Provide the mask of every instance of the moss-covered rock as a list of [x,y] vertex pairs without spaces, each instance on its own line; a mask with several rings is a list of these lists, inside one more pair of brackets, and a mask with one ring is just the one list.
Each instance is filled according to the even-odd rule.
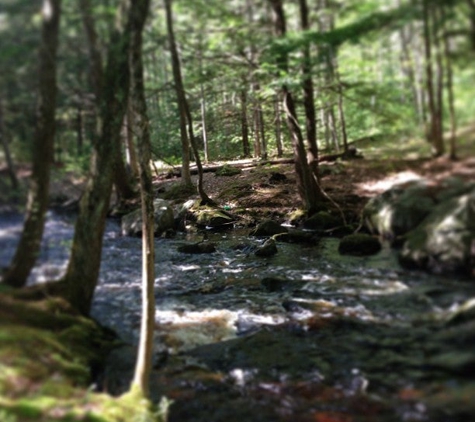
[[[167,231],[174,228],[174,213],[168,202],[162,199],[154,199],[154,233],[158,236]],[[140,236],[142,232],[142,209],[138,209],[123,216],[121,222],[121,231],[123,236]]]
[[102,394],[92,392],[91,386],[107,355],[117,343],[117,339],[111,331],[100,326],[92,320],[78,315],[61,299],[49,299],[41,301],[21,301],[13,298],[7,294],[0,294],[0,421],[59,421],[122,422],[134,420],[160,421],[162,417],[152,409],[148,401],[118,399]]
[[474,250],[475,240],[475,189],[468,194],[453,198],[438,205],[420,224],[417,228],[407,234],[405,243],[400,254],[400,261],[402,265],[412,268],[425,269],[435,273],[461,273],[471,276],[475,276],[475,254]]
[[240,174],[243,171],[239,168],[235,167],[226,164],[216,170],[215,176],[232,176]]
[[250,236],[257,236],[259,237],[272,236],[283,233],[287,233],[288,229],[282,226],[275,221],[271,220],[266,220],[261,223],[257,225],[257,227],[250,232]]
[[381,249],[381,244],[378,238],[370,235],[361,233],[358,233],[343,237],[340,242],[338,250],[340,254],[345,254],[350,255],[361,256],[372,255],[378,253]]

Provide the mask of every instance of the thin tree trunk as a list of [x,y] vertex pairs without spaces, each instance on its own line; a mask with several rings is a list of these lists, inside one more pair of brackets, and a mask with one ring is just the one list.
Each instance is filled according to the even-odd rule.
[[[400,42],[401,40],[401,68],[403,75],[407,78],[412,95],[412,100],[420,123],[423,123],[424,119],[422,107],[418,90],[414,67],[414,63],[413,58],[409,49],[409,44],[412,37],[411,30],[411,26],[407,25],[406,27],[402,27],[399,32]],[[399,0],[397,5],[401,6],[401,0]]]
[[280,100],[277,93],[274,103],[274,107],[275,121],[274,125],[275,129],[275,132],[277,155],[279,158],[283,156],[283,152],[282,131],[282,122],[281,115]]
[[154,215],[152,179],[150,169],[151,153],[150,130],[144,91],[142,50],[142,34],[150,4],[150,0],[135,0],[137,11],[132,17],[131,32],[132,30],[131,53],[132,98],[135,114],[135,126],[138,140],[140,177],[140,188],[142,212],[142,313],[140,339],[137,360],[134,376],[130,390],[138,389],[144,397],[149,397],[149,386],[152,361],[155,313],[154,282],[155,278],[154,265],[155,258],[154,245]]
[[443,46],[445,62],[447,73],[447,81],[446,79],[447,88],[448,102],[450,118],[450,157],[453,161],[457,158],[456,145],[456,139],[457,123],[455,109],[455,102],[453,86],[453,72],[452,63],[446,25],[446,16],[445,7],[447,6],[441,5],[441,16],[443,32]]
[[[314,89],[312,77],[312,70],[310,50],[308,45],[304,47],[303,54],[303,62],[302,66],[303,80],[303,98],[306,120],[305,124],[307,137],[307,161],[315,176],[319,180],[318,161],[318,154],[319,156],[317,141],[316,120],[316,116],[314,98]],[[308,9],[307,0],[299,0],[301,25],[302,31],[306,31],[310,29],[308,16],[309,12]]]
[[[71,254],[64,279],[66,286],[65,296],[75,308],[83,314],[88,315],[97,283],[101,260],[103,236],[113,183],[115,155],[120,145],[120,134],[129,94],[129,61],[130,32],[127,25],[122,31],[116,30],[112,35],[104,77],[107,83],[103,85],[100,97],[100,111],[102,127],[99,140],[93,146],[93,156],[89,180],[81,200],[79,214],[76,222]],[[128,0],[129,14],[134,6],[133,0]]]
[[198,192],[200,196],[202,204],[211,204],[212,202],[204,190],[203,181],[203,170],[199,153],[193,131],[193,122],[188,102],[186,96],[182,79],[181,68],[176,45],[173,28],[172,0],[164,0],[166,11],[168,32],[175,86],[177,93],[178,104],[180,109],[180,116],[183,116],[187,130],[188,140],[191,146],[194,156],[198,171]]
[[[304,142],[302,134],[297,118],[294,100],[291,93],[286,84],[282,84],[281,88],[283,96],[283,103],[288,127],[292,137],[295,163],[295,169],[297,177],[297,187],[305,208],[310,215],[318,210],[319,203],[325,198],[317,181],[308,165],[306,155]],[[273,13],[276,37],[284,37],[286,33],[286,26],[285,17],[282,5],[282,0],[269,0]],[[277,58],[277,65],[282,72],[287,74],[288,68],[288,58],[286,53],[281,53]]]
[[8,173],[10,178],[12,189],[18,189],[19,184],[15,169],[11,155],[10,150],[7,139],[3,114],[3,105],[0,99],[0,136],[1,140],[7,165]]
[[470,9],[469,17],[471,26],[470,29],[470,40],[472,48],[475,52],[475,0],[467,0],[467,3]]
[[50,169],[54,154],[55,118],[57,89],[56,82],[56,60],[61,4],[61,0],[44,0],[42,12],[42,32],[39,56],[39,93],[36,114],[36,125],[33,143],[33,167],[28,196],[25,221],[22,234],[14,256],[10,266],[3,278],[3,282],[14,287],[23,287],[26,283],[31,270],[35,264],[40,250],[48,201],[49,191]]
[[173,75],[179,110],[180,128],[180,133],[182,145],[182,180],[183,184],[188,185],[192,184],[190,170],[190,151],[189,149],[191,140],[188,139],[187,127],[187,120],[185,106],[185,94],[181,74],[180,65],[173,28],[172,5],[172,0],[164,0],[166,12],[166,17],[169,47],[171,56]]
[[123,130],[125,142],[126,162],[127,169],[130,177],[134,179],[138,177],[139,173],[138,162],[135,145],[134,146],[133,128],[134,122],[133,111],[129,101],[126,113],[124,117],[124,126]]
[[436,92],[434,92],[434,79],[432,61],[432,40],[429,7],[429,0],[422,0],[423,6],[424,41],[426,66],[426,82],[429,107],[429,122],[428,139],[432,146],[433,154],[435,157],[442,155],[444,151],[443,135],[441,131],[441,124],[439,110],[438,111]]
[[203,142],[204,154],[204,159],[205,163],[209,163],[209,151],[207,131],[206,116],[206,99],[205,99],[203,83],[201,81],[200,86],[200,97],[201,95],[200,102],[201,119],[202,131]]
[[249,125],[247,115],[247,92],[244,87],[241,91],[241,132],[242,136],[243,154],[246,158],[250,156],[249,131]]

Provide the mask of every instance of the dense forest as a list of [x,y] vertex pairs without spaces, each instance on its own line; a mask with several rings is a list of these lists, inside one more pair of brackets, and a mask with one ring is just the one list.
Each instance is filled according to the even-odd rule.
[[[474,116],[475,0],[226,0],[115,0],[43,1],[4,0],[0,8],[0,223],[0,309],[0,369],[0,419],[6,421],[49,420],[119,421],[148,420],[226,420],[242,406],[249,394],[249,420],[342,421],[469,420],[475,410],[463,397],[473,392],[473,381],[454,379],[475,364],[475,355],[460,352],[473,338],[473,279],[475,272]],[[396,341],[410,353],[424,347],[424,356],[401,355],[398,362],[407,362],[408,385],[397,379],[389,388],[367,354],[360,365],[379,395],[395,389],[383,404],[365,392],[363,370],[349,369],[352,379],[339,378],[325,347],[302,375],[276,374],[283,364],[265,372],[269,363],[247,351],[242,353],[263,365],[254,370],[223,366],[226,359],[204,341],[190,355],[166,337],[171,323],[159,312],[187,313],[175,302],[165,303],[163,289],[167,266],[190,268],[206,280],[181,294],[192,301],[234,289],[277,295],[284,320],[268,311],[241,323],[242,311],[236,312],[235,337],[244,336],[265,354],[273,343],[298,359],[311,356],[315,332],[359,332],[356,345],[382,335],[381,320],[399,319],[399,310],[375,322],[385,305],[375,304],[371,318],[357,305],[332,309],[354,280],[345,278],[359,265],[380,265],[380,261],[349,261],[324,264],[340,273],[318,277],[345,280],[323,306],[320,298],[289,297],[301,288],[278,271],[304,271],[296,264],[311,248],[332,248],[334,238],[337,256],[394,256],[399,269],[381,268],[388,294],[406,292],[405,312],[430,312],[418,303],[424,294],[432,313],[410,317],[392,328],[378,350],[395,352]],[[131,236],[139,242],[140,260],[122,273],[141,282],[140,308],[132,342],[123,339],[97,296],[118,264],[132,259],[126,252],[110,265],[111,239]],[[413,280],[392,279],[413,270],[448,279],[442,294],[433,287],[413,289]],[[117,348],[131,347],[132,362],[115,385],[106,371]],[[232,269],[259,278],[258,285],[216,271],[250,256],[267,264]],[[229,258],[213,236],[231,229],[246,241],[232,249],[239,258]],[[437,386],[420,384],[428,381],[460,382],[460,389],[444,396],[450,412],[439,407]],[[386,190],[383,180],[408,173],[418,177]],[[66,252],[60,271],[50,271],[57,247]],[[203,303],[199,314],[217,331],[215,315]],[[307,377],[313,366],[319,367],[318,382]],[[217,262],[192,257],[224,254]],[[456,327],[463,334],[446,349]],[[213,332],[228,342],[239,361],[239,346]],[[286,350],[299,336],[305,337],[295,350]],[[387,366],[397,370],[396,359],[385,356]],[[55,225],[65,223],[69,234],[63,236]],[[218,402],[233,402],[221,415]],[[368,286],[359,286],[357,297],[365,297]],[[268,332],[270,313],[278,328]],[[281,251],[294,243],[305,249]],[[353,401],[364,394],[360,408]],[[224,386],[220,396],[209,393]],[[450,413],[461,419],[443,419]]]

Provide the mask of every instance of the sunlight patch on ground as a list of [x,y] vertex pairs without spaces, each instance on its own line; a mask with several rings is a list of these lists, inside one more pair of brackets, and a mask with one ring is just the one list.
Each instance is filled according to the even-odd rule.
[[406,171],[391,175],[381,180],[365,182],[363,183],[357,184],[358,189],[362,190],[369,193],[376,193],[383,192],[387,190],[396,185],[413,181],[421,180],[423,178],[416,173],[412,171]]

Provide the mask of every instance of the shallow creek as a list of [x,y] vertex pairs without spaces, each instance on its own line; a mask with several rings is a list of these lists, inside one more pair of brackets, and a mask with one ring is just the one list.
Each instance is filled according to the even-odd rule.
[[[248,237],[247,230],[205,234],[217,247],[216,253],[194,255],[177,252],[178,245],[202,240],[204,233],[156,240],[156,345],[152,389],[155,401],[165,394],[172,401],[169,421],[293,421],[339,422],[362,421],[475,421],[475,313],[472,306],[465,312],[460,312],[460,306],[475,296],[475,284],[471,281],[405,271],[398,266],[395,252],[386,247],[377,255],[366,258],[339,256],[337,239],[323,239],[315,245],[278,243],[278,253],[270,258],[257,258],[250,250],[264,240]],[[141,239],[121,237],[118,222],[110,220],[105,235],[101,272],[92,312],[93,317],[119,334],[126,344],[111,355],[101,385],[110,393],[119,393],[127,388],[133,368],[135,346],[139,332],[141,305]],[[64,270],[73,233],[71,217],[49,214],[41,256],[29,282],[35,283],[60,276]],[[23,219],[19,214],[2,214],[0,218],[0,266],[8,265],[16,246]],[[245,243],[248,247],[236,249],[236,245]]]

